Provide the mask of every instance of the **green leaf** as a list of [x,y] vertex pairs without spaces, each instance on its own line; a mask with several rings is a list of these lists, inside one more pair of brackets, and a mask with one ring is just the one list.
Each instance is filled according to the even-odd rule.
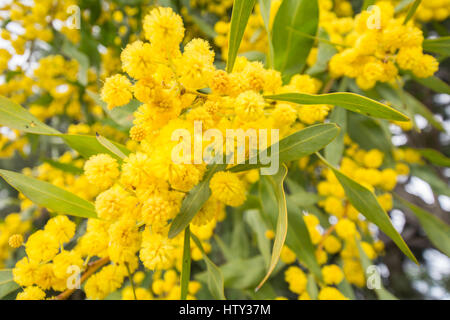
[[405,26],[412,17],[413,19],[414,14],[416,13],[417,9],[419,6],[422,0],[415,0],[415,1],[412,5],[408,12],[403,24],[405,24]]
[[334,108],[330,116],[330,122],[336,123],[341,129],[339,133],[338,137],[325,147],[325,157],[330,163],[337,166],[340,162],[344,152],[344,137],[347,131],[347,111],[342,108]]
[[436,92],[437,93],[441,93],[450,94],[450,86],[446,83],[440,79],[434,76],[427,78],[418,78],[413,76],[413,79],[417,82],[430,89]]
[[364,0],[362,7],[362,11],[365,11],[366,10],[371,6],[375,4],[375,0]]
[[[53,136],[57,136],[61,138],[72,148],[84,157],[88,158],[93,155],[100,153],[106,153],[120,160],[121,160],[118,156],[106,148],[98,142],[95,136],[81,135],[63,134],[57,130],[50,127],[43,123],[29,112],[28,110],[6,98],[0,96],[0,124],[8,127],[30,133]],[[113,144],[126,155],[130,154],[130,151],[124,146],[114,142]]]
[[231,21],[229,40],[229,47],[227,63],[227,71],[232,72],[239,48],[250,16],[254,6],[257,0],[235,0],[233,5]]
[[423,43],[423,49],[426,51],[439,54],[445,56],[450,56],[450,36],[445,36],[447,37],[442,37],[434,39],[425,39]]
[[182,203],[180,211],[173,221],[168,234],[169,238],[173,238],[186,228],[194,217],[197,212],[201,209],[204,204],[209,198],[211,194],[211,191],[209,187],[209,183],[214,174],[219,171],[223,171],[226,167],[226,164],[214,164],[210,165],[202,181],[189,191]]
[[260,215],[259,210],[253,210],[251,211],[247,211],[244,215],[244,219],[256,235],[257,245],[260,252],[264,260],[264,264],[267,268],[270,263],[270,241],[265,235],[266,230],[268,229]]
[[[319,41],[318,47],[317,60],[313,66],[307,70],[307,74],[314,75],[326,71],[328,67],[328,64],[331,59],[338,51],[335,46],[325,41]],[[328,33],[324,29],[320,28],[318,38],[321,39],[330,40]]]
[[106,148],[118,157],[123,160],[124,159],[128,156],[122,152],[117,146],[107,139],[97,133],[96,136],[97,140],[100,144]]
[[368,274],[370,265],[373,265],[371,261],[367,255],[366,254],[361,245],[360,240],[356,239],[355,239],[360,257],[361,262],[365,277],[371,276],[380,277],[379,280],[379,288],[374,288],[376,294],[379,300],[398,300],[397,298],[385,289],[381,281],[381,276],[378,274]]
[[291,193],[288,197],[291,201],[297,205],[297,206],[302,207],[310,206],[315,204],[323,198],[315,193],[308,192],[303,190],[300,191],[295,191]]
[[428,237],[435,246],[438,249],[448,256],[450,257],[450,226],[432,214],[398,196],[395,197],[400,200],[401,204],[410,209],[418,219],[422,227],[426,233]]
[[359,145],[362,149],[368,150],[376,148],[382,151],[386,154],[389,154],[393,148],[390,136],[387,136],[379,120],[374,119],[365,117],[358,114],[352,113],[348,113],[348,119],[347,132],[351,139]]
[[297,93],[289,93],[267,96],[264,98],[280,101],[285,101],[305,105],[327,104],[342,107],[354,112],[356,112],[368,116],[384,119],[402,121],[407,121],[410,119],[405,115],[393,108],[376,101],[357,94],[344,92],[346,93],[333,93],[316,95]]
[[16,290],[20,288],[20,286],[16,283],[15,283],[13,279],[12,270],[0,270],[0,299],[1,299]]
[[190,251],[190,230],[188,225],[185,230],[184,238],[183,255],[182,262],[181,283],[180,288],[181,286],[181,300],[186,300],[188,292],[188,287],[190,279],[191,260]]
[[224,277],[224,281],[225,287],[230,288],[242,290],[247,289],[253,289],[264,275],[265,271],[264,265],[264,258],[259,255],[252,258],[243,260],[241,259],[234,260],[220,267],[223,273]]
[[[329,124],[321,124],[310,126],[291,135],[283,139],[278,142],[278,156],[272,153],[273,146],[271,146],[266,150],[263,151],[259,154],[270,154],[271,159],[276,159],[281,163],[299,159],[303,157],[311,154],[323,148],[331,142],[339,133],[339,127],[331,123]],[[250,159],[244,164],[239,164],[228,169],[233,172],[238,172],[262,167],[265,166],[256,160],[262,158],[258,155]]]
[[382,231],[393,240],[403,253],[414,262],[418,264],[416,259],[400,235],[394,227],[388,215],[379,203],[373,192],[345,175],[329,163],[317,152],[318,157],[333,171],[336,177],[344,189],[346,195],[351,204],[369,220],[379,227],[381,231]]
[[95,218],[97,217],[94,206],[92,203],[79,197],[72,193],[55,186],[47,182],[43,181],[14,172],[6,170],[0,170],[0,175],[13,187],[22,193],[33,202],[40,206],[42,206],[60,214],[64,214],[87,218]]
[[77,60],[79,64],[78,78],[78,82],[85,87],[88,83],[88,78],[89,60],[88,56],[78,50],[69,40],[65,39],[62,48],[62,53],[73,59]]
[[316,36],[318,30],[319,14],[318,0],[284,0],[281,4],[274,20],[272,32],[272,39],[274,50],[274,65],[275,69],[281,72],[285,83],[295,74],[300,73],[305,67],[307,58],[314,43],[314,40],[310,38]]
[[317,279],[322,280],[322,276],[321,269],[317,261],[315,254],[315,248],[311,241],[310,235],[303,217],[302,211],[298,208],[296,204],[292,202],[291,198],[287,198],[288,221],[289,221],[286,241],[286,245],[293,251],[302,263],[304,263]]
[[270,18],[271,4],[271,0],[259,0],[259,5],[262,18],[264,22],[265,29],[267,34],[269,49],[267,60],[267,67],[272,69],[274,64],[273,59],[274,51],[273,47],[272,38],[272,34],[270,26]]
[[314,278],[314,276],[313,274],[309,274],[307,280],[307,292],[310,297],[312,300],[316,300],[318,296],[318,289],[317,284]]
[[424,157],[432,163],[439,166],[446,167],[450,167],[450,158],[447,157],[438,151],[433,149],[428,148],[426,149],[422,149],[418,150],[421,154]]
[[37,134],[59,134],[60,132],[50,127],[43,123],[29,112],[21,106],[10,100],[0,95],[0,125],[19,130],[25,132]]
[[111,110],[108,108],[106,103],[100,99],[99,95],[94,93],[91,91],[87,90],[87,94],[95,101],[95,103],[102,107],[106,114],[116,123],[122,127],[126,129],[130,129],[133,125],[134,113],[142,103],[134,99],[126,105],[118,107],[116,107]]
[[[105,153],[110,155],[120,161],[122,161],[122,159],[114,153],[100,143],[95,136],[85,135],[76,135],[62,134],[58,136],[60,136],[68,145],[79,153],[85,158],[88,158],[94,155],[101,153]],[[114,142],[113,144],[123,153],[128,156],[131,153],[126,147],[118,143]]]
[[274,176],[262,176],[266,184],[271,190],[270,192],[278,208],[275,237],[270,264],[267,273],[256,289],[259,290],[269,277],[277,265],[283,246],[285,242],[288,228],[288,220],[286,200],[283,184],[285,178],[287,174],[287,167],[283,164]]
[[214,299],[221,300],[226,300],[224,293],[224,280],[222,272],[208,257],[204,250],[200,241],[194,234],[191,234],[191,237],[201,252],[207,267],[208,279],[208,287]]

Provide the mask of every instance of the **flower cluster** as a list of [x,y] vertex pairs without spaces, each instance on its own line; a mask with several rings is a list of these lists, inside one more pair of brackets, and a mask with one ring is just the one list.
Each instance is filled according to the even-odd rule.
[[354,29],[346,35],[344,41],[345,45],[351,47],[345,49],[332,58],[329,65],[330,73],[335,77],[345,76],[351,78],[355,78],[359,87],[363,89],[371,89],[378,82],[391,82],[396,80],[400,69],[404,71],[410,71],[419,78],[426,78],[432,76],[438,69],[438,62],[433,56],[423,53],[422,45],[424,40],[422,32],[419,28],[415,27],[412,21],[404,24],[405,16],[395,17],[394,6],[388,2],[383,1],[376,4],[380,8],[379,16],[374,16],[375,12],[365,11],[355,17]]

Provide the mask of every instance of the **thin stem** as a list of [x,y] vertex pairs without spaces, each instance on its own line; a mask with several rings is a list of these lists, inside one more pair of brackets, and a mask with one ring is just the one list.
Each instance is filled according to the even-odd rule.
[[186,300],[188,291],[188,286],[190,278],[191,259],[190,252],[190,230],[189,225],[188,225],[185,230],[184,240],[183,257],[183,262],[181,278],[181,300]]
[[[89,264],[88,267],[84,273],[80,280],[80,283],[84,283],[87,279],[99,269],[110,261],[109,257],[105,257]],[[58,300],[65,300],[69,298],[76,289],[69,289],[56,296],[55,299]]]
[[134,282],[132,276],[128,263],[125,263],[126,268],[128,273],[129,279],[132,289],[135,301],[136,300],[138,300],[136,295],[136,291]]

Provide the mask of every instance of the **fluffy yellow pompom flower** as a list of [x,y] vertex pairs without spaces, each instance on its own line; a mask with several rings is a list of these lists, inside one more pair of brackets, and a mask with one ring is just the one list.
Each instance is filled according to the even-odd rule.
[[245,202],[246,198],[246,191],[243,183],[239,179],[236,174],[229,172],[217,172],[213,177],[210,182],[210,186],[212,194],[212,197],[230,206],[237,207],[241,205]]
[[342,271],[337,265],[331,264],[333,265],[328,265],[323,267],[322,270],[323,280],[324,278],[325,283],[329,285],[338,284],[343,280],[344,276]]
[[240,94],[236,99],[236,104],[235,109],[236,115],[240,120],[245,121],[252,121],[257,120],[263,116],[264,112],[264,108],[265,102],[263,97],[259,94],[253,91],[247,91]]
[[64,250],[54,257],[52,265],[54,275],[58,278],[65,279],[69,276],[68,271],[70,266],[76,266],[81,267],[83,263],[81,256],[75,251],[68,251]]
[[335,288],[331,287],[323,287],[319,293],[318,298],[320,300],[348,300],[348,298],[344,296],[340,291]]
[[29,286],[31,287],[26,287],[23,292],[21,292],[17,295],[16,300],[44,300],[46,295],[45,292],[38,287],[36,286]]
[[102,100],[106,102],[109,109],[113,109],[113,108],[118,106],[122,106],[130,102],[132,98],[131,83],[126,76],[117,74],[111,77],[107,78],[101,92],[101,96]]
[[22,235],[18,234],[13,234],[15,235],[10,236],[8,240],[8,243],[10,247],[14,248],[18,248],[22,245],[23,241],[23,239]]
[[96,154],[98,155],[91,156],[84,166],[84,171],[87,178],[90,183],[97,186],[101,189],[104,190],[110,187],[118,177],[120,173],[118,164],[116,160],[107,154]]
[[148,43],[145,43],[141,41],[136,41],[128,45],[122,52],[120,57],[122,62],[122,67],[125,72],[132,77],[136,79],[140,79],[145,77],[152,73],[155,69],[155,65],[154,62],[157,58],[154,48]]
[[178,47],[184,36],[184,29],[183,22],[180,16],[173,12],[173,10],[169,7],[159,7],[154,9],[145,17],[143,25],[145,34],[145,38],[169,57]]
[[177,72],[180,73],[180,81],[183,85],[185,87],[192,90],[201,89],[207,87],[213,75],[215,69],[213,65],[214,59],[214,52],[212,51],[208,42],[202,39],[193,39],[185,46],[183,56],[177,63]]
[[33,234],[29,237],[26,243],[26,252],[29,259],[37,262],[44,261],[48,261],[52,259],[58,252],[60,244],[57,239],[52,233],[40,230]]
[[22,286],[29,286],[33,285],[36,277],[39,266],[39,262],[31,261],[31,259],[25,257],[17,262],[12,272],[13,274],[13,278],[15,282]]
[[151,232],[148,228],[144,232],[142,243],[142,247],[140,251],[140,258],[144,265],[146,267],[151,270],[160,270],[167,269],[171,267],[174,261],[174,251],[173,240],[167,238],[166,236]]
[[331,254],[337,253],[341,248],[341,244],[339,240],[334,236],[332,235],[328,235],[330,236],[326,237],[323,244],[326,251]]
[[281,251],[280,258],[284,263],[289,264],[294,263],[296,259],[296,256],[294,252],[286,246],[283,246]]
[[288,268],[285,272],[285,281],[288,282],[289,286],[289,290],[295,293],[300,295],[301,294],[305,291],[307,283],[307,279],[303,271],[299,268],[295,266],[293,266]]
[[347,219],[340,219],[336,225],[336,231],[339,237],[340,237],[344,239],[349,239],[353,238],[356,234],[357,232],[355,224],[351,221]]
[[371,168],[377,168],[381,166],[383,162],[383,160],[384,154],[380,151],[376,149],[373,149],[366,153],[364,157],[364,163],[366,167]]
[[44,231],[53,235],[58,243],[63,243],[67,242],[74,236],[76,227],[75,223],[71,221],[68,217],[63,215],[58,216],[53,218],[48,221],[45,227]]

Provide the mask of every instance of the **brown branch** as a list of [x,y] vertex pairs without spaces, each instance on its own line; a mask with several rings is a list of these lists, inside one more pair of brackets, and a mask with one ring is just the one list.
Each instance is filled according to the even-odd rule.
[[[84,273],[83,274],[80,280],[80,283],[84,283],[89,277],[99,269],[110,261],[109,257],[105,257],[105,258],[100,259],[93,262],[89,263],[88,267]],[[73,293],[76,289],[67,289],[67,290],[63,292],[54,298],[56,300],[65,300],[69,298]]]

